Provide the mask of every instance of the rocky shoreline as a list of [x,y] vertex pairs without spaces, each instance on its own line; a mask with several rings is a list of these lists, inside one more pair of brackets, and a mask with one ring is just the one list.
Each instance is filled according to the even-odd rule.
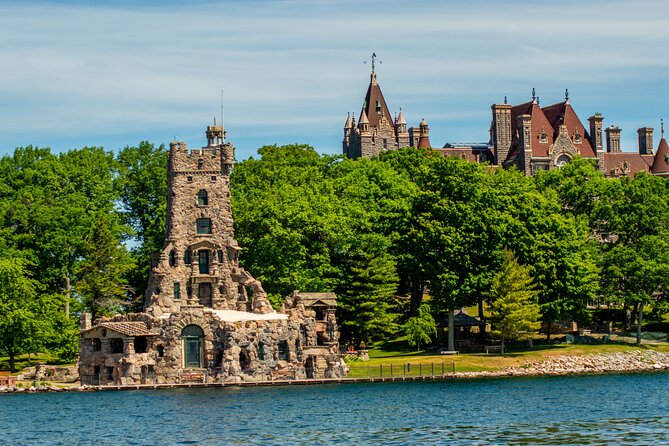
[[[519,367],[510,367],[495,371],[461,372],[449,373],[444,376],[420,377],[427,379],[483,379],[517,377],[531,377],[597,374],[635,373],[669,371],[669,353],[664,353],[642,349],[625,352],[620,352],[574,356],[561,356],[540,361],[529,362]],[[0,387],[0,393],[75,392],[105,390],[99,386],[74,385],[67,386],[47,385],[30,385],[30,383],[19,383],[19,385],[8,387]],[[384,379],[341,378],[337,379],[313,380],[301,380],[299,384],[322,384],[327,382],[340,383],[372,382],[381,381],[403,381],[402,377],[389,377]],[[291,384],[290,381],[275,381],[262,383],[247,383],[251,385],[274,385]],[[110,390],[130,388],[138,389],[144,386],[104,386]],[[146,388],[159,388],[164,386],[158,385],[147,385]],[[208,385],[196,386],[192,387],[205,387]]]

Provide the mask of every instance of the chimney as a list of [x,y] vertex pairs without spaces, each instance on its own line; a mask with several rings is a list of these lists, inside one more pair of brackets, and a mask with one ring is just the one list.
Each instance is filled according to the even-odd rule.
[[92,326],[92,314],[90,313],[82,313],[81,315],[80,322],[80,326],[81,330],[86,330],[91,328]]
[[611,126],[605,129],[606,134],[607,152],[612,153],[616,153],[621,152],[620,143],[620,135],[621,129],[616,126]]
[[603,116],[599,113],[597,113],[592,116],[588,118],[590,126],[590,133],[591,143],[594,149],[598,152],[603,150],[602,132]]
[[494,104],[491,106],[492,112],[492,133],[491,138],[494,149],[495,164],[502,164],[506,159],[511,146],[512,138],[511,105],[504,103],[506,104]]
[[639,153],[643,155],[653,155],[653,128],[644,127],[638,129]]

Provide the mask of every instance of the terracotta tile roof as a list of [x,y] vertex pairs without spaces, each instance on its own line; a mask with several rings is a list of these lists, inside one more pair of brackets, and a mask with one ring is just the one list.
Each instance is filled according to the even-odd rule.
[[431,144],[429,138],[429,136],[420,136],[418,144],[418,148],[431,148]]
[[638,153],[628,152],[610,152],[604,153],[604,159],[605,173],[610,175],[616,173],[615,170],[626,176],[632,177],[639,172],[650,172],[654,159],[654,155],[642,155]]
[[127,336],[156,336],[158,333],[150,331],[144,322],[103,322],[85,331],[89,331],[101,327],[106,328]]
[[445,147],[443,148],[438,148],[432,149],[438,152],[445,156],[455,156],[460,157],[466,159],[471,162],[477,162],[476,154],[485,154],[485,161],[493,162],[494,156],[490,149],[480,150],[475,149],[472,147]]
[[[511,113],[512,117],[512,127],[515,138],[515,131],[518,127],[517,118],[524,114],[532,116],[531,125],[532,156],[543,157],[548,156],[548,149],[553,142],[556,135],[551,124],[538,104],[534,102],[529,102],[512,107]],[[546,142],[541,142],[541,136],[542,130],[546,135]]]
[[662,137],[659,144],[652,166],[652,174],[664,174],[669,173],[669,146],[666,141],[664,137]]
[[572,138],[576,131],[581,135],[581,143],[574,145],[580,149],[581,156],[586,157],[597,157],[592,147],[589,134],[568,101],[558,103],[542,108],[543,113],[550,123],[554,133],[553,138],[557,137],[560,125],[564,124],[567,128],[569,136]]

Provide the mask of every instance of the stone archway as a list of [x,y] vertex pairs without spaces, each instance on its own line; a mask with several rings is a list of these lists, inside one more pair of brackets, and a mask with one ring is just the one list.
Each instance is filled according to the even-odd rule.
[[188,368],[203,368],[204,346],[204,331],[197,325],[192,324],[185,326],[181,333],[183,357],[183,367]]

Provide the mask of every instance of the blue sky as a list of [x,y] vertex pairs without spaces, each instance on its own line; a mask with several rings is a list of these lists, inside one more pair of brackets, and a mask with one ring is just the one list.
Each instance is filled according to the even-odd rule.
[[487,142],[491,104],[508,97],[510,103],[525,102],[534,86],[543,106],[562,100],[568,87],[572,104],[584,123],[592,113],[602,112],[605,125],[620,125],[624,151],[637,150],[636,129],[645,125],[656,128],[655,146],[659,141],[659,118],[669,118],[669,1],[653,1],[420,1],[267,1],[181,2],[173,1],[52,2],[0,1],[0,154],[10,153],[16,146],[40,145],[59,151],[86,146],[103,146],[111,151],[146,140],[160,145],[176,138],[195,148],[204,144],[204,127],[220,115],[220,90],[224,89],[225,121],[229,139],[237,148],[237,159],[246,159],[264,144],[307,143],[324,153],[339,153],[346,112],[359,112],[369,80],[369,64],[362,63],[374,52],[379,56],[378,78],[390,109],[402,109],[410,125],[417,125],[423,116],[429,122],[433,146],[451,142]]

